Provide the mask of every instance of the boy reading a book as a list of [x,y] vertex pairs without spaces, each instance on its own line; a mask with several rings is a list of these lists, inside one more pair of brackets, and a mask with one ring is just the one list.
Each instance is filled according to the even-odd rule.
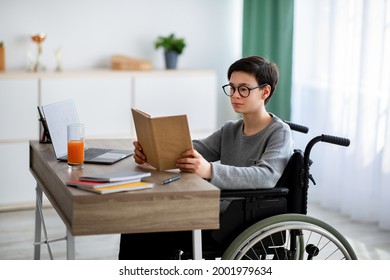
[[[183,172],[196,173],[221,189],[246,189],[273,188],[282,174],[293,151],[293,144],[289,126],[273,114],[267,112],[265,106],[273,94],[279,78],[277,65],[259,56],[251,56],[239,60],[233,63],[228,70],[227,76],[230,83],[223,86],[224,93],[230,97],[231,104],[235,112],[242,114],[242,119],[226,122],[222,127],[207,138],[193,141],[194,148],[183,153],[183,157],[177,160],[177,167]],[[122,234],[121,239],[119,259],[164,259],[175,258],[174,254],[178,249],[191,250],[191,232],[174,232],[170,233]],[[134,141],[135,151],[134,157],[137,164],[143,164],[147,161],[139,143]]]

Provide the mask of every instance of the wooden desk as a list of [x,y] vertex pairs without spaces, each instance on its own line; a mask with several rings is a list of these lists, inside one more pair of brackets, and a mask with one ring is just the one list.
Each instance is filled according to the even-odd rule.
[[[30,170],[37,182],[37,209],[36,213],[35,250],[34,258],[40,259],[40,244],[36,244],[41,240],[41,219],[38,202],[43,191],[67,227],[68,259],[74,258],[74,249],[70,252],[74,246],[73,236],[103,234],[196,230],[195,235],[199,243],[201,229],[219,229],[219,189],[196,175],[184,173],[181,179],[166,185],[160,185],[161,181],[180,171],[156,171],[149,167],[136,165],[132,157],[123,160],[112,165],[85,164],[83,170],[77,171],[69,171],[66,163],[57,161],[53,152],[51,144],[41,144],[37,141],[30,141]],[[66,186],[65,182],[83,176],[116,171],[123,169],[145,170],[152,173],[152,177],[146,177],[145,181],[157,183],[153,189],[102,195],[96,194]],[[115,140],[89,140],[86,144],[95,147],[103,147],[131,149],[132,145],[130,139],[119,139]],[[198,243],[195,249],[199,251]],[[196,252],[197,258],[200,252]]]

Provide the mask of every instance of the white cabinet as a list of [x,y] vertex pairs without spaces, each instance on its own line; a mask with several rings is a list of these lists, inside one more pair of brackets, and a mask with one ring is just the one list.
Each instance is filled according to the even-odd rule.
[[36,183],[33,177],[29,171],[29,160],[28,143],[29,139],[37,139],[38,135],[37,107],[38,103],[38,81],[35,79],[11,79],[9,80],[0,80],[0,159],[0,208],[4,205],[10,205],[14,203],[30,203],[34,196]]
[[36,182],[29,170],[29,144],[27,140],[26,142],[14,143],[4,143],[0,144],[0,151],[1,155],[0,160],[0,172],[1,176],[0,191],[0,210],[2,207],[32,205],[35,199],[35,190]]
[[38,136],[37,108],[38,102],[38,81],[35,79],[17,80],[11,79],[13,80],[0,80],[0,127],[1,129],[0,140],[4,141],[18,140],[16,141],[33,139]]
[[207,70],[169,71],[119,71],[97,70],[92,71],[53,73],[54,72],[29,73],[5,72],[0,74],[0,175],[2,179],[0,183],[0,209],[24,205],[30,206],[34,205],[36,183],[29,170],[29,160],[28,141],[38,139],[39,129],[37,106],[44,105],[68,99],[73,99],[76,105],[80,121],[86,124],[86,138],[131,138],[136,137],[130,109],[133,107],[155,116],[182,114],[187,114],[192,137],[196,138],[210,134],[216,127],[216,75],[214,71]]

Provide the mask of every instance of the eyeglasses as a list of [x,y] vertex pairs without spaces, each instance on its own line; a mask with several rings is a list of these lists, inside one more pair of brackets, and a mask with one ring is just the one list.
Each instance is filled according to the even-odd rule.
[[264,83],[266,84],[263,84],[253,88],[250,88],[246,86],[238,86],[237,88],[229,84],[222,86],[223,90],[226,95],[230,97],[233,96],[237,89],[240,96],[244,98],[246,98],[250,95],[250,91],[255,89],[264,87],[265,86],[269,84]]

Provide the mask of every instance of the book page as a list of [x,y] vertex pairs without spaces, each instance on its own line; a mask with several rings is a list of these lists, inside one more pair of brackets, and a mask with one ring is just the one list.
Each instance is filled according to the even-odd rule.
[[132,109],[132,113],[135,127],[137,136],[137,140],[142,147],[145,155],[148,161],[148,163],[154,167],[158,164],[156,151],[156,147],[153,141],[153,132],[151,128],[151,117],[148,115],[136,109]]

